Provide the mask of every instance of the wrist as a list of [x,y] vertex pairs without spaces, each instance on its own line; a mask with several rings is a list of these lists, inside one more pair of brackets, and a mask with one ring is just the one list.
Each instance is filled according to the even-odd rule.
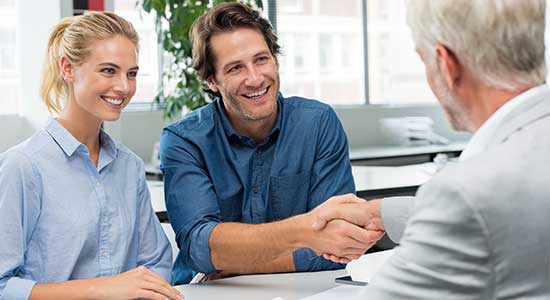
[[367,214],[369,221],[370,219],[369,223],[377,229],[385,232],[385,228],[383,222],[382,215],[381,211],[382,199],[374,199],[366,202],[366,216]]
[[286,219],[289,223],[287,232],[289,247],[292,252],[300,248],[309,247],[309,242],[313,234],[313,230],[312,225],[314,221],[314,216],[310,213],[305,213]]
[[91,279],[85,279],[81,281],[82,289],[82,290],[87,292],[83,295],[87,295],[89,299],[97,300],[101,300],[106,299],[103,289],[101,287],[103,279],[104,278],[95,278]]

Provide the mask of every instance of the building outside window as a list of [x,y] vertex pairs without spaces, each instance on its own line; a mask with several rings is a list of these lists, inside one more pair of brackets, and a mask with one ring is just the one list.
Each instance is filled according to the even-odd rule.
[[[281,60],[281,90],[286,95],[299,95],[324,101],[335,105],[372,104],[401,104],[434,103],[435,99],[426,83],[423,65],[414,50],[413,42],[405,22],[405,1],[367,0],[274,0],[277,8],[277,28],[284,54]],[[363,41],[366,30],[367,42]],[[367,15],[364,21],[365,10]],[[365,43],[368,48],[365,52]]]

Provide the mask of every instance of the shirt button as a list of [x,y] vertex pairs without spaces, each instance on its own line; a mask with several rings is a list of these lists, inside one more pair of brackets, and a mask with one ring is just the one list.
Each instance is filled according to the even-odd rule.
[[108,256],[109,255],[105,252],[103,252],[102,251],[101,256],[102,259],[106,259]]
[[257,187],[254,187],[252,191],[253,191],[253,193],[257,194],[259,190],[258,189]]

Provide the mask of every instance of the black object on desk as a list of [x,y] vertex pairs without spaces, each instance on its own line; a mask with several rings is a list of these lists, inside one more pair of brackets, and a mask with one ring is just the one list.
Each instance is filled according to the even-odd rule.
[[335,278],[335,282],[338,283],[352,285],[361,286],[365,286],[369,284],[364,282],[354,281],[352,280],[351,276],[341,276],[343,277],[339,277]]
[[356,194],[361,198],[368,200],[370,199],[390,197],[399,196],[414,196],[419,187],[417,184],[412,186],[407,186],[387,188],[377,189],[362,190],[358,190]]

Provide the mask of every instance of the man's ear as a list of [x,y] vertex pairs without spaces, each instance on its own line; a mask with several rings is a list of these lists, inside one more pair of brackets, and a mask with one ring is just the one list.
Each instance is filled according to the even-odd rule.
[[207,84],[212,91],[218,94],[219,90],[216,83],[214,76],[209,76],[207,80]]
[[64,56],[62,56],[59,62],[61,73],[61,75],[64,81],[68,83],[72,83],[74,79],[74,70],[73,66],[69,60]]
[[435,48],[436,64],[442,76],[444,81],[450,89],[455,89],[460,82],[462,75],[462,69],[459,61],[455,54],[449,49],[445,45],[438,44]]

